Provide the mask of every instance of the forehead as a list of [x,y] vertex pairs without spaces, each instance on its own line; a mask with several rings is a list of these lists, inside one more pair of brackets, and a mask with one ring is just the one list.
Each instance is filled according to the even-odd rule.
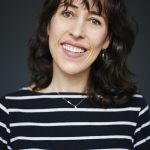
[[102,10],[102,6],[103,8],[101,1],[102,0],[61,0],[60,5],[65,5],[63,6],[68,7],[73,4],[74,5],[81,6],[81,5],[86,9],[91,10],[92,9],[96,9],[101,15]]

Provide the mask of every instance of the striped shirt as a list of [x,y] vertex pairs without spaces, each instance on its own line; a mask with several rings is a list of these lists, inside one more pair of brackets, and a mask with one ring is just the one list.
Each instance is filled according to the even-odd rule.
[[[44,94],[27,90],[28,89],[23,89],[12,93],[0,98],[0,150],[132,150],[130,149],[139,150],[149,150],[150,144],[150,128],[149,111],[149,107],[141,94],[134,94],[131,99],[126,105],[121,107],[101,108],[92,105],[87,99],[87,95],[82,93],[63,92],[59,94],[55,93],[48,93]],[[78,104],[77,108],[73,107]],[[67,102],[69,100],[70,104]]]

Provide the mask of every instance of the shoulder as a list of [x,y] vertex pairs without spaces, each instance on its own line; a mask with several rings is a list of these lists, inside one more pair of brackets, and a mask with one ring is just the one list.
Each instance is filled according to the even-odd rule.
[[7,99],[15,97],[28,96],[32,95],[34,93],[30,92],[28,92],[30,91],[26,89],[28,88],[21,88],[17,90],[6,94],[0,97],[0,104],[4,104],[7,105]]
[[0,99],[4,98],[2,99],[7,99],[7,97],[11,97],[12,95],[12,97],[19,96],[28,96],[36,94],[36,93],[30,91],[28,88],[24,87],[22,88],[21,88],[17,90],[6,94],[0,97],[2,98]]
[[6,97],[9,96],[16,96],[21,95],[28,90],[25,88],[21,88],[19,89],[18,89],[14,91],[7,93],[1,96],[1,99]]
[[138,93],[136,93],[132,95],[130,103],[131,106],[139,107],[140,109],[141,110],[145,108],[149,109],[149,106],[147,101],[143,95],[144,94]]

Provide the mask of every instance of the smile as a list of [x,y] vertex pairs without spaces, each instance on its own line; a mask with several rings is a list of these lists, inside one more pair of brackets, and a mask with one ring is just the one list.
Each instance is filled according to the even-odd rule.
[[63,44],[62,47],[68,51],[75,53],[83,53],[87,50],[81,48],[75,47],[71,45],[67,44]]

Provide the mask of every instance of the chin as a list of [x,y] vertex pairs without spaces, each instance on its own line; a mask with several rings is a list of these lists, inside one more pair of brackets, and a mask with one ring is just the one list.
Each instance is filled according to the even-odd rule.
[[73,69],[71,70],[64,70],[63,72],[69,75],[75,75],[80,73],[82,71],[78,71]]
[[69,75],[75,75],[80,74],[84,72],[86,72],[87,69],[86,68],[82,68],[76,67],[78,68],[73,67],[71,68],[65,68],[67,69],[64,68],[62,69],[64,73],[68,74]]

